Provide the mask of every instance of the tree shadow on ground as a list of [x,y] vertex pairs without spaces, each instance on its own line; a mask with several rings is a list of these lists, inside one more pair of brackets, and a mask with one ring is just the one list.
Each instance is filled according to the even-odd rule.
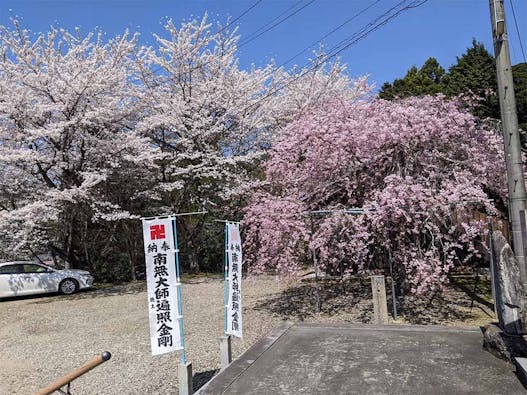
[[[125,295],[138,294],[142,292],[146,292],[146,281],[136,281],[130,283],[114,285],[116,284],[104,284],[92,289],[82,290],[70,295],[51,294],[41,295],[37,295],[39,296],[38,300],[35,300],[34,304],[41,304],[50,303],[56,301],[60,298],[62,300],[76,300]],[[45,298],[41,297],[45,295]]]
[[465,293],[473,300],[484,306],[490,310],[494,311],[494,304],[492,300],[492,287],[490,279],[485,276],[481,276],[477,277],[473,276],[451,276],[449,279],[451,285],[457,289]]
[[267,311],[285,319],[304,320],[317,316],[317,300],[320,299],[320,315],[326,316],[345,315],[350,320],[361,322],[370,322],[372,317],[371,310],[362,305],[371,303],[371,287],[365,285],[367,280],[344,281],[336,280],[320,280],[318,283],[319,297],[317,297],[317,284],[313,281],[304,281],[297,285],[292,286],[278,294],[271,297],[257,304],[254,308],[258,310]]
[[[470,320],[473,316],[470,310],[460,309],[464,304],[462,299],[457,301],[444,296],[436,296],[433,300],[411,296],[397,298],[399,311],[404,320],[410,324],[421,325],[440,325],[451,322],[464,321]],[[467,305],[471,303],[469,301]]]
[[488,301],[490,294],[490,280],[483,278],[476,279],[474,275],[461,278],[450,277],[450,283],[442,294],[436,295],[430,298],[421,298],[414,296],[399,297],[398,302],[405,319],[412,324],[443,324],[453,322],[469,322],[479,317],[480,320],[491,320],[495,318],[493,312],[494,304]]
[[[317,314],[317,283],[304,281],[258,303],[253,307],[257,310],[265,311],[289,320],[317,320],[317,316],[341,321],[371,323],[373,319],[373,305],[370,279],[364,278],[360,279],[355,278],[348,280],[320,280],[318,284],[320,299],[320,314]],[[483,317],[493,318],[492,311],[488,311],[486,304],[477,303],[481,296],[475,297],[452,285],[443,294],[425,297],[420,297],[409,295],[397,297],[398,322],[420,325],[459,323],[472,320],[477,316],[476,311],[484,313]],[[393,321],[393,301],[389,281],[386,282],[388,315]]]
[[198,372],[193,375],[192,381],[193,391],[196,392],[215,376],[219,371],[218,369],[214,370],[210,370],[202,372]]

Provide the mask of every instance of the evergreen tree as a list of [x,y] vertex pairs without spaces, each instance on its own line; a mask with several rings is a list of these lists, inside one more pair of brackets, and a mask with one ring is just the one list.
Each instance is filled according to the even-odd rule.
[[[392,84],[387,82],[382,85],[379,96],[384,99],[390,100],[412,96],[442,93],[449,97],[464,95],[471,101],[475,98],[476,102],[472,110],[474,115],[484,118],[500,119],[499,99],[497,93],[497,86],[495,62],[494,58],[485,48],[482,43],[473,40],[472,45],[464,54],[457,58],[457,62],[449,68],[447,73],[434,58],[429,58],[419,70],[414,66],[410,68],[404,78],[395,80]],[[527,63],[521,63],[512,67],[517,105],[519,126],[526,133],[522,133],[522,145],[527,149]]]
[[517,107],[518,119],[519,126],[527,135],[527,63],[521,63],[512,67],[514,83],[515,94],[517,103]]
[[497,95],[497,87],[495,61],[493,57],[485,48],[482,43],[473,40],[472,45],[462,56],[457,58],[457,63],[450,67],[448,72],[443,79],[443,87],[442,92],[449,96],[456,96],[462,94],[474,94],[478,99],[478,104],[474,109],[473,114],[482,117],[500,118],[499,103]]
[[424,64],[419,70],[415,65],[409,70],[403,79],[396,79],[393,84],[387,83],[383,84],[379,96],[384,99],[391,100],[397,98],[403,98],[412,96],[431,95],[441,92],[441,81],[446,72],[440,65],[436,59],[431,57]]

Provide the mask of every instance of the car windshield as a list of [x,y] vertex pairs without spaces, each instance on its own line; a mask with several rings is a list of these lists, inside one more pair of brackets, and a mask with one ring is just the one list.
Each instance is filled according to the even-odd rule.
[[37,263],[41,266],[43,266],[48,269],[55,270],[62,270],[62,268],[54,267],[56,266],[49,265],[45,263],[39,262],[34,262]]
[[65,262],[61,259],[57,257],[53,258],[53,256],[45,254],[40,254],[38,255],[37,256],[37,260],[34,262],[37,263],[42,264],[55,270],[63,270],[65,267]]
[[8,262],[0,266],[0,274],[9,274],[32,273],[44,273],[47,271],[51,271],[58,270],[50,266],[37,261],[16,261],[12,262]]
[[64,270],[66,267],[66,262],[60,258],[45,254],[39,254],[34,256],[11,261],[5,263],[22,264],[35,264],[44,266],[48,269],[57,270]]
[[23,273],[45,273],[50,271],[51,269],[48,267],[44,265],[36,263],[29,263],[23,265]]

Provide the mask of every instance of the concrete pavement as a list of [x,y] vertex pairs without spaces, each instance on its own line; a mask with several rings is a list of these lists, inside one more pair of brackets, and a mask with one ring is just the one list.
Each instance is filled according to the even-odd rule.
[[527,393],[515,375],[513,365],[498,359],[482,349],[482,335],[478,328],[455,328],[432,326],[379,326],[355,324],[328,324],[284,323],[250,349],[201,389],[199,394],[505,394],[509,395]]

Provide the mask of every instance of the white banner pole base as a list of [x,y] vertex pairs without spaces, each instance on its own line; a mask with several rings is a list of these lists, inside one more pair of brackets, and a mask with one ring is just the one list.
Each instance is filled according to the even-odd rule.
[[192,364],[188,362],[184,364],[180,363],[178,367],[178,379],[179,395],[192,395],[193,393],[192,376],[193,378],[192,369]]
[[223,370],[228,367],[232,360],[231,336],[229,336],[225,335],[220,337],[220,352],[221,366],[221,370]]

